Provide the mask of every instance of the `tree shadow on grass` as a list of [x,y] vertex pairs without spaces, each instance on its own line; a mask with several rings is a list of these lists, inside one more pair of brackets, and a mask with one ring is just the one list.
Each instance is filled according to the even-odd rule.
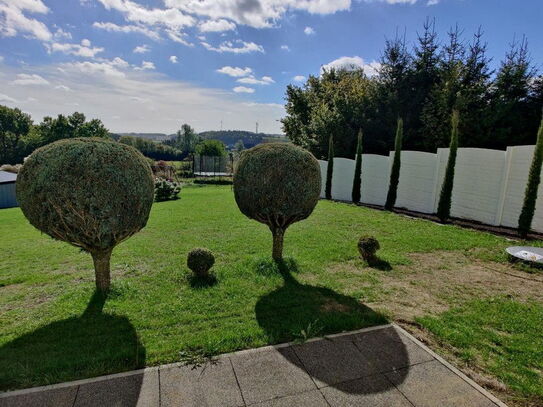
[[382,271],[390,271],[392,270],[392,266],[389,262],[378,257],[376,257],[373,259],[368,261],[367,263],[370,268],[373,268]]
[[[255,307],[256,319],[272,344],[293,341],[298,344],[293,352],[278,350],[289,362],[310,373],[314,378],[334,387],[344,393],[369,394],[382,392],[394,388],[391,382],[380,377],[374,382],[359,385],[338,379],[350,374],[341,370],[350,369],[354,366],[343,366],[341,358],[349,351],[355,352],[362,362],[353,369],[372,371],[369,375],[392,371],[397,371],[400,383],[407,373],[407,369],[401,370],[409,365],[409,358],[404,344],[395,329],[390,328],[344,336],[334,339],[304,343],[308,338],[358,329],[388,323],[387,318],[382,314],[361,303],[354,298],[340,294],[328,288],[299,283],[293,276],[291,272],[297,272],[297,264],[290,259],[276,264],[284,282],[283,286],[260,298]],[[315,352],[316,365],[313,369],[297,357],[298,351]],[[339,360],[331,354],[338,350]],[[329,367],[323,367],[327,362]]]
[[[138,337],[135,329],[126,317],[103,313],[103,309],[106,297],[95,291],[82,315],[51,323],[32,332],[23,335],[0,347],[0,391],[68,381],[139,368],[145,365],[146,352]],[[140,375],[139,383],[132,383],[132,394],[127,399],[121,399],[122,395],[111,394],[110,400],[115,401],[116,397],[126,405],[136,405],[142,380]],[[134,402],[129,402],[132,397]]]

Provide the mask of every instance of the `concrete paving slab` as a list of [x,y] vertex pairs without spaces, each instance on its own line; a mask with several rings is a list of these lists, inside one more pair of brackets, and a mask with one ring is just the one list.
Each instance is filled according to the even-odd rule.
[[74,407],[94,407],[98,406],[119,407],[159,407],[159,387],[158,370],[155,369],[130,375],[127,375],[106,380],[96,381],[80,385]]
[[76,397],[78,386],[69,386],[71,387],[55,388],[41,391],[29,392],[9,397],[4,397],[0,398],[0,407],[26,407],[30,406],[41,407],[72,407]]
[[434,360],[433,356],[427,352],[398,330],[393,327],[380,330],[357,334],[352,336],[353,341],[361,353],[373,363],[377,367],[379,372],[385,372],[394,371],[409,366],[420,363]]
[[160,381],[161,407],[198,407],[202,406],[209,407],[233,407],[244,406],[244,402],[230,361],[227,357],[195,369],[189,366],[178,366],[159,369]]
[[481,393],[438,361],[427,362],[408,367],[396,372],[391,372],[385,374],[412,403],[418,407],[496,407],[496,405]]
[[363,356],[353,342],[348,340],[333,338],[293,346],[294,350],[313,379],[319,388],[356,379],[377,373],[378,369],[369,358]]
[[250,407],[319,407],[329,407],[328,403],[327,403],[322,394],[317,390],[285,397],[270,400],[260,403],[250,405]]
[[301,366],[301,364],[291,347],[263,351],[247,352],[230,356],[245,402],[251,404],[316,389],[315,385],[307,373]]
[[412,405],[402,393],[398,391],[384,375],[379,374],[372,376],[367,376],[363,378],[329,387],[322,388],[321,391],[331,407],[358,407],[362,406],[383,407],[412,407]]

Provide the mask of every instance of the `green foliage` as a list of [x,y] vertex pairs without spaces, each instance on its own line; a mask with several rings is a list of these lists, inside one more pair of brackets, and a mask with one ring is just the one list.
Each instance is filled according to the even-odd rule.
[[205,131],[198,134],[198,136],[204,139],[214,139],[222,142],[229,147],[233,147],[241,140],[245,148],[251,148],[258,144],[266,142],[275,142],[288,141],[285,137],[279,134],[275,134],[257,133],[249,131],[237,130],[220,130],[216,131]]
[[157,178],[155,181],[155,187],[154,194],[156,203],[157,202],[172,200],[178,199],[181,190],[181,186],[179,183],[169,180],[161,178]]
[[361,196],[361,179],[362,157],[362,145],[363,137],[362,130],[359,130],[357,146],[356,155],[355,169],[353,181],[352,196],[352,202],[356,203],[360,202]]
[[363,259],[367,261],[371,261],[375,259],[377,250],[381,249],[378,241],[375,237],[371,236],[361,236],[358,242],[358,249],[360,254]]
[[395,204],[397,195],[397,191],[399,180],[400,174],[401,160],[401,156],[403,133],[403,121],[400,117],[397,122],[397,129],[395,141],[395,148],[392,167],[390,177],[389,187],[386,200],[385,207],[388,210],[392,210]]
[[29,132],[32,127],[32,119],[29,115],[16,108],[12,109],[6,106],[0,105],[0,164],[14,164],[22,161],[21,153],[24,149],[23,139]]
[[321,177],[319,163],[311,153],[293,145],[285,143],[271,143],[259,145],[243,152],[237,165],[233,178],[235,199],[240,210],[244,215],[267,225],[274,236],[273,259],[282,259],[283,234],[291,224],[307,218],[312,212],[318,201],[321,188]]
[[130,136],[121,136],[118,141],[119,143],[131,146],[138,150],[144,155],[155,160],[179,160],[185,157],[181,151],[167,145],[152,141],[153,140]]
[[527,184],[525,192],[524,201],[518,223],[518,228],[519,232],[522,236],[526,236],[530,230],[535,210],[538,192],[538,188],[540,183],[541,172],[543,160],[543,117],[542,117],[531,165]]
[[226,155],[226,151],[224,143],[218,140],[209,139],[201,141],[197,146],[195,150],[198,155],[205,156],[221,157]]
[[41,231],[56,239],[67,242],[92,254],[97,276],[97,286],[101,277],[108,279],[98,289],[107,290],[109,286],[109,257],[113,248],[119,243],[138,231],[146,225],[153,199],[154,190],[151,169],[143,156],[131,147],[105,139],[95,138],[78,138],[54,142],[35,151],[26,161],[18,175],[16,193],[21,209],[31,224]]
[[42,141],[42,145],[48,144],[58,140],[71,138],[86,137],[96,137],[109,138],[109,131],[105,128],[100,120],[96,119],[86,122],[86,118],[83,113],[75,112],[69,116],[65,116],[61,114],[56,118],[44,117],[43,121],[38,126],[38,131]]
[[458,111],[454,109],[451,119],[451,131],[449,153],[445,174],[440,194],[440,198],[437,211],[437,215],[442,222],[444,222],[448,220],[450,216],[452,197],[452,193],[454,182],[455,167],[458,147],[458,137],[459,115]]
[[164,141],[163,144],[168,145],[182,152],[186,155],[191,154],[195,152],[196,145],[201,141],[201,138],[189,124],[183,124],[180,130],[177,131],[174,138],[169,140]]
[[187,259],[187,264],[188,268],[192,270],[194,274],[200,277],[204,277],[208,275],[209,271],[215,262],[215,258],[211,251],[205,248],[196,248],[191,250],[188,254]]
[[332,181],[333,175],[334,153],[334,144],[333,135],[329,135],[329,140],[328,153],[327,170],[326,174],[325,195],[326,199],[332,199]]

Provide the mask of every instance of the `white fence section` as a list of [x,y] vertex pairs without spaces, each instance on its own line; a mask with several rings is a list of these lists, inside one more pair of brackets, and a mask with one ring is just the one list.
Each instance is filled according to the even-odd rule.
[[[451,214],[454,217],[473,220],[492,225],[500,225],[514,228],[518,226],[518,219],[522,207],[534,146],[511,146],[505,151],[471,148],[458,148],[452,197]],[[400,176],[396,203],[397,207],[424,213],[436,213],[440,193],[449,153],[448,149],[438,149],[437,154],[411,151],[402,151]],[[388,190],[390,170],[393,158],[393,152],[388,156],[363,154],[362,164],[361,201],[369,204],[384,205]],[[341,200],[350,201],[354,174],[355,160],[335,157],[332,184],[332,198]],[[539,232],[543,232],[543,181],[540,186],[532,228]],[[327,162],[319,160],[323,179],[321,196],[324,198]]]

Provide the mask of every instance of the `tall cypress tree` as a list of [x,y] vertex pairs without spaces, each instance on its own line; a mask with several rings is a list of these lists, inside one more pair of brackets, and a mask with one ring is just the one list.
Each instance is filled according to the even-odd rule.
[[443,222],[447,221],[450,217],[450,213],[454,180],[455,167],[458,147],[458,134],[459,114],[457,110],[454,110],[452,114],[451,123],[452,126],[451,133],[449,155],[444,179],[441,190],[437,213],[439,219]]
[[361,198],[361,177],[362,155],[362,142],[363,136],[362,131],[360,128],[358,135],[357,147],[356,152],[356,159],[354,177],[353,181],[352,196],[352,201],[355,203],[359,203]]
[[543,160],[543,116],[542,118],[538,133],[537,140],[530,169],[527,186],[525,192],[524,202],[519,219],[518,229],[521,236],[526,237],[531,228],[533,218],[537,199],[538,189],[540,182],[540,177]]
[[332,180],[333,172],[334,152],[334,148],[333,135],[330,135],[329,139],[328,158],[327,171],[326,178],[325,195],[326,199],[332,199]]
[[397,128],[395,140],[395,149],[392,168],[391,170],[389,187],[386,201],[385,205],[385,209],[390,210],[394,207],[396,201],[397,195],[397,190],[399,181],[401,161],[401,154],[403,134],[403,118],[398,118],[397,124]]

